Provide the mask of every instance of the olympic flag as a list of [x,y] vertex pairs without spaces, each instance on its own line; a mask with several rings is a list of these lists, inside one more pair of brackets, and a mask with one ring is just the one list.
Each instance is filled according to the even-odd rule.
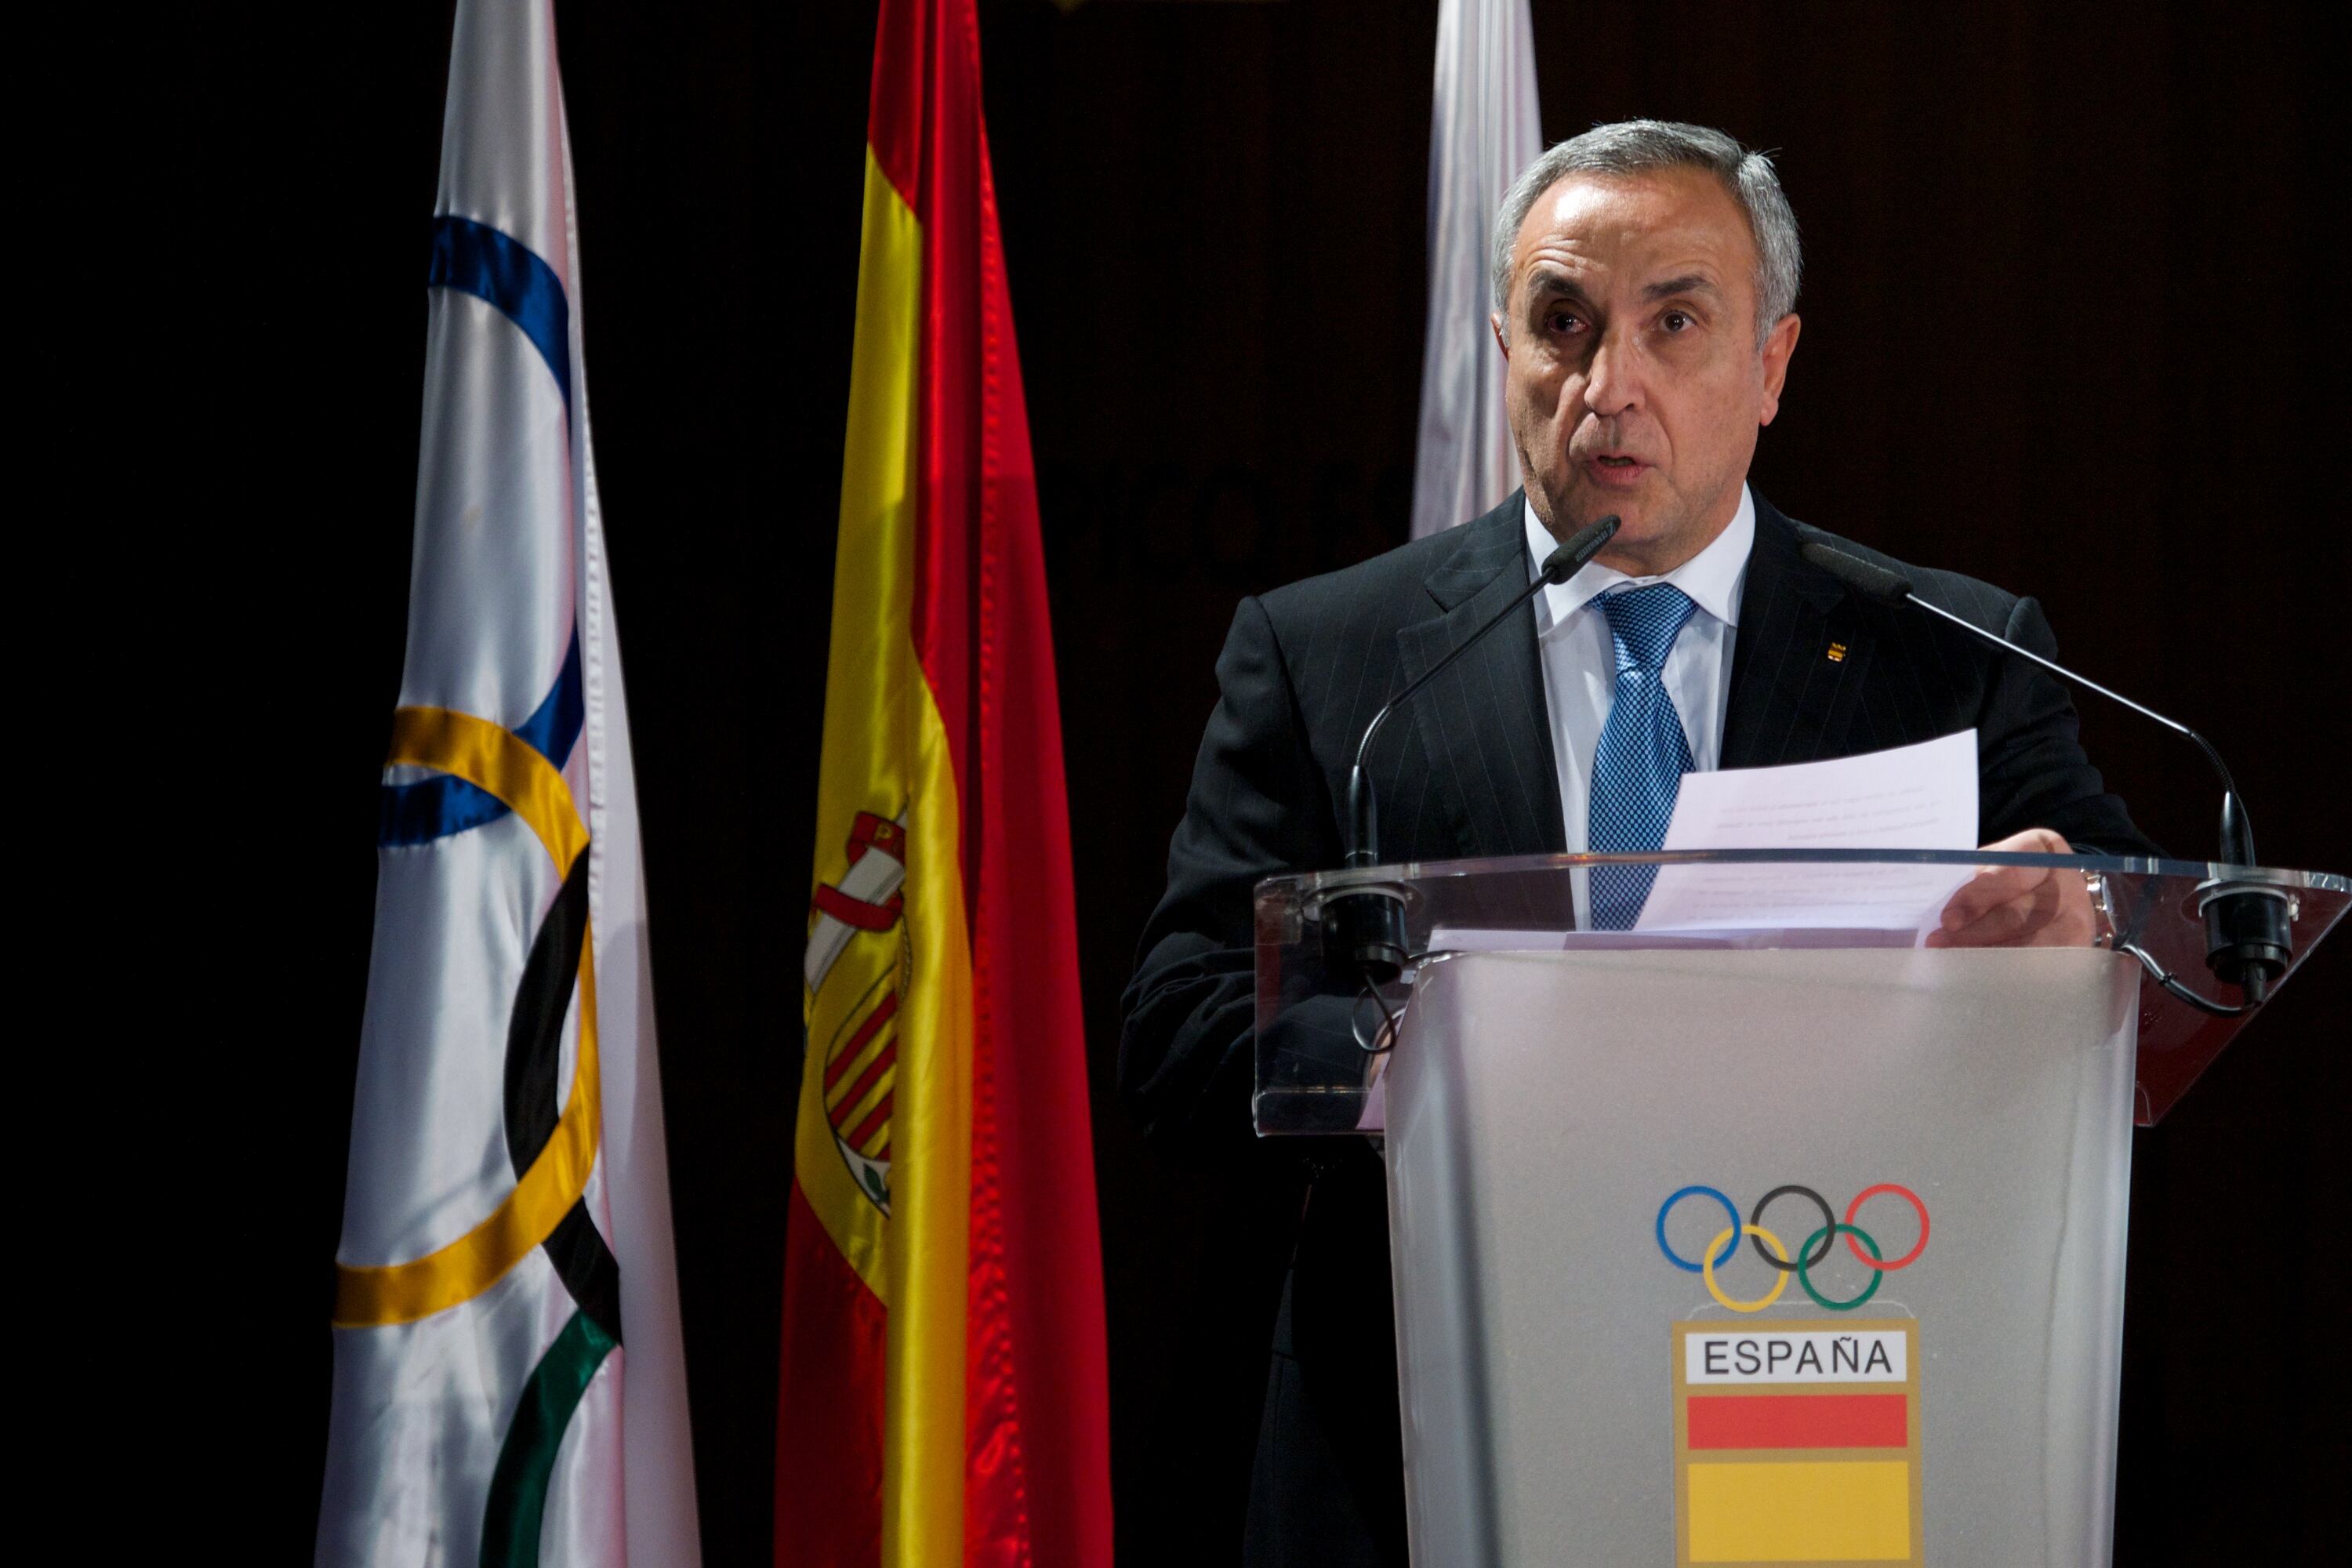
[[335,1390],[316,1556],[322,1564],[696,1564],[698,1556],[628,726],[590,439],[568,138],[549,0],[461,0],[457,11],[429,270],[426,382],[405,662],[383,794],[377,905],[334,1308]]
[[982,110],[974,0],[883,0],[877,29],[865,170],[864,221],[820,773],[814,898],[803,968],[806,1047],[787,1227],[778,1450],[776,1562],[831,1568],[1109,1563],[1106,1357],[1062,755],[1031,452]]
[[1423,537],[1485,512],[1520,482],[1502,401],[1504,365],[1490,331],[1489,244],[1492,223],[1510,184],[1542,149],[1528,0],[1441,0],[1436,46],[1428,206],[1429,289],[1412,525],[1412,536]]

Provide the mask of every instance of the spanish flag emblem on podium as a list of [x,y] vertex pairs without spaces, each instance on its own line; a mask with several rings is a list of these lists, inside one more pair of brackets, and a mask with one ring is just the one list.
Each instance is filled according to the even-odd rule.
[[1916,1320],[1841,1322],[1806,1318],[1744,1327],[1724,1320],[1675,1324],[1675,1497],[1678,1564],[1744,1568],[1762,1564],[1913,1568],[1923,1560],[1920,1371]]
[[1108,1564],[1108,1403],[1097,1224],[1058,712],[1032,459],[982,117],[974,0],[883,0],[869,111],[861,256],[821,763],[815,868],[803,967],[805,1040],[786,1247],[778,1454],[776,1563],[814,1567]]

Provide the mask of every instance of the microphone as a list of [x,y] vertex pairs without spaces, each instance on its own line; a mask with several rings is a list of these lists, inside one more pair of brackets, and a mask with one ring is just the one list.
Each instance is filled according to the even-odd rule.
[[[1807,542],[1799,547],[1801,557],[1866,598],[1890,604],[1908,603],[2067,680],[2095,692],[2195,742],[2223,784],[2218,858],[2222,866],[2257,866],[2250,820],[2231,774],[2215,746],[2192,729],[1916,595],[1909,580],[1897,573],[1819,542]],[[2241,988],[2247,1007],[2258,1006],[2289,963],[2292,950],[2288,902],[2283,889],[2216,879],[2200,891],[2208,938],[2208,966],[2219,980]],[[2235,1012],[2187,992],[2127,942],[2123,948],[2135,953],[2168,989],[2209,1011]]]
[[[1509,618],[1541,589],[1567,581],[1601,550],[1621,527],[1620,516],[1611,513],[1582,528],[1547,557],[1534,579],[1503,608],[1383,704],[1362,732],[1349,779],[1344,867],[1351,869],[1379,863],[1377,812],[1373,787],[1365,763],[1374,739],[1388,718],[1431,680]],[[1323,909],[1327,963],[1342,972],[1353,967],[1375,985],[1393,982],[1402,972],[1405,957],[1402,892],[1391,888],[1367,888],[1331,897]]]

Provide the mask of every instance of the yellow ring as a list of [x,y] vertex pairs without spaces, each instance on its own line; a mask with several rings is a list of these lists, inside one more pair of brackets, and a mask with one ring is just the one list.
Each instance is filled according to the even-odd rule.
[[[478,1296],[545,1241],[583,1193],[597,1157],[602,1128],[593,929],[583,929],[578,968],[576,1061],[571,1090],[551,1137],[493,1212],[460,1237],[421,1258],[383,1266],[338,1265],[333,1325],[349,1329],[416,1321]],[[396,709],[389,763],[430,768],[473,784],[506,805],[538,835],[561,876],[566,876],[591,842],[565,780],[554,765],[510,731],[476,716],[438,708]]]
[[[1790,1277],[1789,1272],[1779,1272],[1773,1288],[1761,1298],[1746,1303],[1726,1296],[1715,1281],[1714,1257],[1733,1236],[1732,1228],[1725,1228],[1707,1244],[1702,1257],[1702,1273],[1706,1288],[1717,1302],[1735,1312],[1752,1313],[1772,1305],[1784,1291]],[[1757,1237],[1769,1244],[1783,1263],[1789,1261],[1789,1252],[1784,1244],[1770,1231],[1758,1225],[1748,1224],[1739,1227],[1745,1236]]]

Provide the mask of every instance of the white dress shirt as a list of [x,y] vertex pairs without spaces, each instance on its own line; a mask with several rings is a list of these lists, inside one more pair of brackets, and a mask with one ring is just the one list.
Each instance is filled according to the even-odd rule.
[[[1614,647],[1605,615],[1592,601],[1620,585],[1672,583],[1693,601],[1696,608],[1680,632],[1664,667],[1664,685],[1681,717],[1696,770],[1711,771],[1720,766],[1738,606],[1755,533],[1753,497],[1743,484],[1738,509],[1724,531],[1692,559],[1662,576],[1633,577],[1592,561],[1565,583],[1547,587],[1536,599],[1538,637],[1569,853],[1583,852],[1588,847],[1590,784],[1595,751],[1613,699],[1616,673]],[[1524,510],[1531,580],[1558,542],[1528,505]],[[1587,924],[1586,873],[1580,868],[1571,877],[1578,922]]]

